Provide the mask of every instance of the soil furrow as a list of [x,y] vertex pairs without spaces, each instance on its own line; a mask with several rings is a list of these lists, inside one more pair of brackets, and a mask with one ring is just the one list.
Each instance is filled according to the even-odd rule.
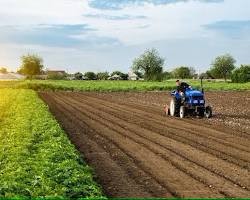
[[[104,109],[100,109],[97,104],[93,105],[93,100],[89,105],[91,107],[86,108],[86,104],[89,102],[85,102],[85,105],[79,105],[79,108],[83,107],[88,110],[89,113],[93,112],[95,109],[89,109],[92,108],[96,108],[96,110],[102,112],[95,113],[96,115],[101,117],[105,120],[109,120],[109,122],[116,121],[116,124],[124,127],[135,134],[139,132],[141,137],[148,135],[147,139],[159,145],[164,145],[164,147],[187,160],[195,163],[195,164],[208,170],[242,187],[250,187],[250,184],[247,177],[249,177],[249,172],[238,167],[234,165],[230,165],[223,160],[219,160],[215,158],[210,156],[209,154],[203,153],[187,146],[186,146],[168,138],[167,139],[160,134],[154,131],[146,130],[130,122],[126,122],[123,120],[119,120],[116,115],[113,117],[107,116],[107,112],[103,117],[104,111],[103,113]],[[238,182],[240,178],[239,176],[235,175],[235,171],[238,174],[244,175],[245,178]],[[231,176],[226,176],[225,169]],[[185,152],[190,152],[190,149],[192,153],[188,154]],[[72,104],[76,104],[78,102],[72,102]],[[198,153],[202,156],[197,157]],[[210,160],[209,164],[206,160]],[[193,160],[189,159],[193,157]]]
[[[118,100],[116,98],[116,100],[108,98],[109,94],[108,96],[104,98],[97,93],[98,94],[94,93],[84,92],[86,93],[74,93],[73,95],[80,95],[92,97],[97,98],[101,100],[105,100],[112,103],[122,105],[124,105],[130,108],[133,108],[138,109],[142,111],[146,111],[149,113],[157,115],[164,115],[163,110],[163,105],[161,106],[154,107],[151,105],[142,105],[137,102],[137,103]],[[233,130],[226,128],[225,130],[225,126],[214,126],[213,128],[213,132],[209,134],[211,134],[216,138],[220,138],[223,140],[232,139],[228,141],[230,142],[234,142],[233,138],[237,138],[238,143],[239,143],[247,147],[250,145],[245,143],[245,139],[248,138],[248,143],[250,139],[250,135],[248,132],[248,134],[244,132],[239,132],[231,131]],[[190,125],[196,125],[200,132],[205,132],[208,134],[211,129],[211,124],[210,124],[204,120],[182,119],[182,124],[185,131],[187,127],[188,129]],[[165,119],[170,122],[175,124],[176,123],[176,119],[169,118]],[[169,103],[170,102],[166,102],[164,105]],[[226,130],[226,134],[224,133]]]
[[[168,148],[169,144],[164,144],[164,138],[160,137],[156,134],[152,132],[146,130],[142,130],[140,134],[138,134],[140,127],[132,125],[132,126],[126,123],[118,121],[116,118],[105,115],[101,112],[96,112],[93,114],[102,118],[101,120],[94,119],[107,126],[115,131],[119,129],[118,124],[123,130],[124,134],[126,131],[126,136],[134,139],[133,137],[130,137],[128,129],[129,131],[137,130],[133,133],[138,135],[138,136],[148,140],[150,140],[145,143],[154,143],[160,146],[157,146],[158,150],[153,150],[155,149],[152,144],[148,145],[141,143],[146,146],[152,151],[170,161],[171,161],[174,166],[190,175],[192,177],[204,183],[209,186],[212,186],[212,182],[216,180],[217,185],[218,189],[222,184],[224,190],[220,190],[229,196],[232,195],[229,191],[237,185],[240,187],[245,188],[244,190],[240,188],[239,189],[245,196],[250,192],[246,192],[246,185],[241,185],[230,179],[217,173],[211,172],[208,167],[206,167],[199,165],[194,165],[193,161],[189,160],[189,158],[187,162],[187,158],[183,159],[183,156],[171,152],[169,156],[163,155],[165,150],[172,151]],[[97,106],[86,107],[86,105],[78,105],[77,102],[71,102],[73,106],[76,104],[80,111],[82,107],[84,111],[89,113],[91,113],[95,110],[90,109]],[[233,182],[231,184],[227,184],[224,179]],[[248,184],[247,176],[243,183]],[[117,125],[115,124],[110,125],[113,121],[117,121]],[[145,135],[151,136],[151,139],[148,139]],[[204,176],[207,178],[206,181],[202,180]],[[108,120],[110,123],[103,123]],[[135,141],[140,142],[141,138]],[[244,173],[248,176],[250,174]],[[215,176],[218,174],[219,178]],[[224,191],[226,187],[227,192]],[[160,148],[162,150],[159,152]],[[99,110],[97,107],[97,111]],[[179,157],[178,159],[175,157]],[[174,145],[177,146],[179,145]]]
[[[185,132],[181,132],[177,130],[175,129],[177,128],[169,128],[170,124],[168,123],[167,123],[163,125],[158,125],[161,123],[156,120],[148,117],[143,116],[143,114],[138,114],[134,111],[130,113],[125,114],[126,112],[129,108],[123,108],[123,110],[120,110],[119,115],[118,117],[124,120],[124,117],[131,122],[150,130],[155,131],[156,131],[160,134],[164,135],[167,137],[181,142],[187,144],[204,151],[223,159],[233,163],[244,167],[245,168],[249,168],[249,160],[244,160],[250,156],[248,156],[239,154],[239,149],[238,151],[231,148],[227,148],[228,151],[226,151],[224,145],[223,147],[219,146],[220,147],[215,148],[216,145],[214,143],[210,143],[210,145],[207,145],[208,141],[204,140],[200,142],[201,139],[192,135],[189,135]],[[115,106],[109,108],[113,108],[109,111],[114,113],[113,109],[114,110],[116,110],[118,106],[116,104]],[[132,119],[134,114],[136,116],[136,120]],[[107,105],[102,104],[98,104],[103,106],[101,109]],[[94,104],[94,99],[90,99],[92,100],[87,102],[93,102]],[[78,100],[83,102],[83,99]],[[161,117],[160,121],[164,120]],[[123,115],[123,118],[119,117]],[[148,122],[152,122],[153,123],[148,123]],[[187,135],[189,136],[188,138]],[[240,158],[238,157],[241,156]]]
[[[87,95],[83,94],[85,99],[89,97],[94,99],[96,101],[103,103],[103,105],[112,105],[113,109],[119,109],[124,111],[136,113],[140,110],[140,111],[139,115],[143,117],[145,116],[147,117],[156,123],[159,124],[173,128],[193,134],[197,135],[206,139],[212,140],[219,143],[250,153],[249,147],[250,143],[250,141],[245,138],[239,137],[233,136],[235,137],[231,137],[227,134],[225,134],[225,129],[224,132],[223,132],[206,128],[200,126],[200,124],[196,126],[187,122],[182,120],[182,125],[180,128],[179,123],[177,126],[175,125],[178,120],[174,120],[170,117],[164,118],[160,115],[155,112],[149,111],[148,107],[144,107],[144,109],[138,109],[139,108],[143,108],[143,106],[134,104],[132,107],[126,105],[130,105],[130,103],[124,103],[116,102],[103,99],[99,99],[96,97],[92,95],[87,94]],[[74,93],[73,92],[72,96],[77,96],[80,94]],[[189,129],[191,125],[193,130]],[[144,114],[143,116],[141,112],[145,113]],[[129,110],[125,110],[124,107],[127,109]],[[160,120],[155,120],[157,119],[162,119]],[[206,133],[206,136],[205,134],[201,133]],[[237,141],[234,140],[237,139]],[[234,143],[237,142],[237,144]]]
[[[133,164],[137,166],[138,167],[133,167],[128,170],[128,175],[133,175],[134,171],[136,168],[140,168],[140,163],[137,162],[139,161],[132,159],[134,158],[130,156],[115,144],[113,143],[112,139],[109,138],[101,135],[96,131],[95,126],[94,128],[89,126],[89,124],[87,124],[77,115],[72,116],[72,110],[69,110],[69,107],[65,106],[64,105],[62,112],[66,113],[64,112],[66,111],[68,119],[73,118],[74,124],[83,128],[88,130],[90,131],[85,133],[94,140],[102,143],[102,141],[100,142],[101,137],[102,138],[108,142],[104,143],[103,143],[104,149],[107,150],[111,147],[109,146],[115,146],[116,148],[115,152],[110,151],[110,155],[117,156],[119,151],[121,152],[132,160],[133,160]],[[162,184],[156,180],[152,177],[151,173],[146,173],[146,172],[139,169],[138,175],[135,176],[137,176],[137,181],[142,184],[146,184],[144,188],[152,187],[152,189],[159,188],[157,189],[161,188],[160,189],[164,187],[164,184]],[[161,194],[165,194],[164,197],[166,196],[166,197],[170,196],[179,197],[175,192],[176,191],[171,191],[169,188],[165,187],[167,190],[164,191],[159,194],[155,194],[156,197]],[[129,166],[130,163],[124,162],[126,161],[121,161],[123,167]],[[61,105],[66,103],[62,102],[58,104]],[[59,99],[56,99],[57,103],[58,103]],[[141,177],[141,176],[146,175],[146,177]],[[142,181],[145,178],[145,182]],[[138,177],[140,177],[141,178],[139,180]],[[114,160],[117,162],[117,159]],[[158,191],[153,191],[156,192]]]
[[[49,105],[51,111],[62,124],[64,129],[68,132],[70,138],[76,145],[80,152],[84,154],[85,159],[95,170],[98,180],[102,186],[106,195],[117,198],[122,197],[173,197],[173,195],[142,170],[138,168],[136,164],[124,153],[108,140],[98,135],[84,123],[79,123],[79,120],[75,119],[68,111],[66,107],[56,101],[55,98],[50,95],[45,94],[41,94],[41,96]],[[123,172],[124,168],[126,172]]]
[[[88,164],[94,168],[96,175],[106,194],[110,197],[177,197],[206,198],[233,197],[248,198],[250,194],[250,176],[249,172],[250,162],[249,146],[250,142],[249,138],[240,133],[234,134],[233,130],[224,130],[220,127],[214,126],[207,123],[203,126],[198,120],[192,119],[179,120],[174,118],[160,116],[161,112],[157,110],[160,104],[150,105],[146,100],[138,99],[136,95],[128,93],[122,95],[131,95],[130,101],[126,101],[117,95],[86,92],[82,93],[61,92],[57,93],[40,93],[41,97],[48,103],[50,109],[68,134],[71,140],[85,157]],[[243,111],[244,116],[250,111]],[[242,117],[242,123],[247,122]],[[244,127],[247,131],[247,123]],[[144,106],[141,102],[146,102]]]
[[[86,112],[84,116],[82,113],[78,113],[78,114],[82,120],[96,130],[103,130],[98,132],[101,135],[109,138],[127,153],[135,159],[140,163],[144,165],[144,168],[151,172],[160,182],[164,183],[166,187],[171,188],[172,191],[175,191],[176,194],[181,197],[190,197],[191,193],[193,197],[203,197],[207,196],[211,197],[212,196],[222,197],[225,195],[221,195],[215,191],[208,187],[206,187],[195,179],[191,178],[186,174],[178,170],[168,162],[157,155],[148,149],[137,143],[133,141],[127,137],[99,123],[96,123],[94,119],[89,118]],[[73,108],[72,112],[77,110],[77,108]],[[177,183],[183,182],[181,186]],[[71,109],[73,107],[67,106]]]

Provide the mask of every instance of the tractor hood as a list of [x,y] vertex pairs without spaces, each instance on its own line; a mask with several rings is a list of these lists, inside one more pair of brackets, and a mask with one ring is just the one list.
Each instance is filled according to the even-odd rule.
[[197,90],[188,90],[184,93],[186,93],[186,96],[203,96],[203,93],[201,91]]

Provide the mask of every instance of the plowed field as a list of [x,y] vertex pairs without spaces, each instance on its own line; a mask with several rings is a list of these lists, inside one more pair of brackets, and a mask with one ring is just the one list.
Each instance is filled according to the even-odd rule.
[[[192,118],[181,120],[177,118],[163,116],[163,104],[168,102],[168,94],[155,92],[135,93],[92,93],[52,92],[50,93],[40,93],[40,95],[48,105],[50,109],[67,133],[72,141],[83,155],[88,164],[94,168],[95,173],[107,196],[112,197],[206,197],[250,197],[250,133],[249,129],[250,117],[250,93],[208,93],[207,98],[214,108],[215,114],[214,118],[209,120]],[[242,105],[242,95],[244,95],[244,102]]]

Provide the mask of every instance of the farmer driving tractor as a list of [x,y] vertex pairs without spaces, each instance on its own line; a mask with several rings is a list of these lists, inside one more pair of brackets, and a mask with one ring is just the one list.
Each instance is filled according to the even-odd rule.
[[181,98],[178,103],[184,102],[185,100],[185,92],[187,88],[191,88],[189,89],[193,88],[188,84],[185,82],[181,82],[180,80],[176,80],[176,84],[177,88],[176,91],[180,94]]
[[192,87],[188,84],[179,80],[176,81],[176,86],[177,86],[176,90],[172,91],[171,94],[172,97],[169,105],[165,105],[164,107],[164,111],[166,115],[175,116],[180,116],[178,117],[183,118],[187,115],[189,115],[203,117],[209,118],[212,117],[212,109],[210,106],[206,106],[206,102],[204,97],[204,91],[202,82],[202,78],[201,81],[201,85],[202,91],[198,90],[192,89]]
[[176,81],[177,90],[180,94],[182,93],[186,93],[185,92],[187,88],[192,88],[190,85],[184,82],[182,82],[179,80]]

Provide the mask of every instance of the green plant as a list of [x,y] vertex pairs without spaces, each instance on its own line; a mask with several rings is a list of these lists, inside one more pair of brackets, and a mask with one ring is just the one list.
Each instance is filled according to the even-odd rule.
[[86,165],[59,125],[49,112],[47,106],[40,100],[35,92],[31,90],[19,89],[1,89],[0,92],[0,157],[0,197],[12,198],[21,197],[61,197],[65,198],[94,197],[102,197],[102,193],[98,185],[94,182],[91,174],[92,170]]
[[133,71],[138,71],[143,73],[144,75],[145,80],[152,81],[161,81],[163,77],[162,75],[163,71],[163,68],[165,60],[161,57],[159,55],[158,51],[155,49],[150,49],[152,50],[147,50],[139,57],[134,60],[133,63],[132,67]]
[[250,82],[250,65],[242,65],[241,67],[236,69],[236,70],[233,71],[231,78],[232,78],[232,82],[237,83],[243,83]]
[[[67,80],[39,80],[27,81],[29,80],[23,81],[0,81],[0,88],[5,88],[32,89],[38,91],[50,90],[53,91],[61,90],[70,91],[141,91],[164,90],[172,90],[176,88],[175,81],[170,79],[165,81],[160,82],[142,81],[106,81],[102,80],[96,81],[83,81],[75,80],[71,81]],[[250,83],[237,83],[223,82],[223,80],[204,80],[204,87],[206,91],[227,90],[239,90],[237,91],[246,90],[250,90]],[[194,87],[199,88],[200,86],[200,80],[184,80]]]
[[43,59],[36,55],[32,55],[28,54],[21,57],[22,64],[19,70],[17,71],[20,73],[26,75],[31,79],[32,79],[34,75],[37,75],[41,73],[44,66],[43,65]]
[[213,77],[220,78],[224,78],[224,79],[226,83],[227,78],[230,77],[232,71],[234,70],[236,61],[230,54],[226,54],[221,56],[216,57],[212,64],[212,67],[209,72]]

